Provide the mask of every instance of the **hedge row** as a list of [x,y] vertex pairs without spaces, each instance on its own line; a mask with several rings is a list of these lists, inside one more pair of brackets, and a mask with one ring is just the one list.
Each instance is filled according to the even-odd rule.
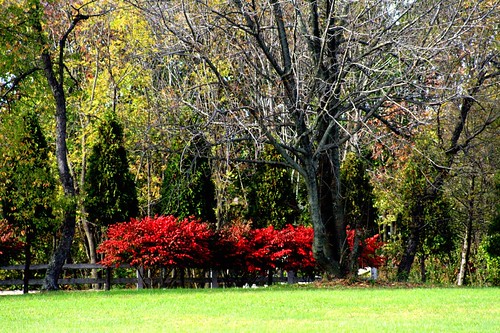
[[283,230],[277,230],[270,226],[266,228],[254,229],[247,223],[236,223],[216,231],[212,230],[209,225],[193,217],[180,220],[173,216],[159,216],[154,218],[148,217],[141,220],[133,219],[129,222],[113,224],[109,227],[106,240],[99,247],[98,251],[105,255],[101,263],[107,266],[126,264],[147,268],[162,267],[230,269],[255,273],[264,273],[271,269],[278,269],[310,272],[315,269],[315,262],[312,251],[313,230],[309,227],[287,225]]

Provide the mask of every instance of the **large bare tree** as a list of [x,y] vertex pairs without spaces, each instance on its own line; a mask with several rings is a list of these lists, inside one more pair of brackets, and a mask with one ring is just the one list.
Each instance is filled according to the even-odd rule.
[[[323,268],[335,276],[343,276],[348,268],[339,174],[342,152],[348,142],[353,143],[358,132],[371,133],[369,120],[376,119],[400,136],[410,136],[412,127],[428,120],[428,109],[444,100],[449,90],[436,82],[440,80],[437,62],[452,49],[459,36],[484,19],[475,3],[447,0],[434,1],[338,0],[194,1],[182,0],[174,1],[128,1],[143,11],[158,37],[155,63],[169,69],[169,82],[178,85],[177,98],[203,121],[189,124],[189,133],[203,136],[214,145],[224,144],[232,148],[240,140],[252,140],[257,146],[265,142],[274,146],[287,165],[299,173],[306,184],[310,215],[314,228],[313,250],[316,259]],[[392,112],[396,106],[399,111],[397,118]]]

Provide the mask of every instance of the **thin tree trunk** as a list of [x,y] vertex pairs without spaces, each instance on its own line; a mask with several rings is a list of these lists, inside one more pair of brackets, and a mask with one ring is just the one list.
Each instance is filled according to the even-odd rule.
[[472,240],[472,223],[467,223],[464,240],[462,248],[460,268],[457,281],[457,285],[461,286],[466,284],[467,272],[467,263],[469,262],[471,242]]
[[360,254],[360,245],[359,247],[360,240],[360,236],[358,231],[355,226],[353,226],[354,234],[353,244],[353,248],[350,252],[349,257],[349,277],[353,279],[357,279],[359,266],[358,261]]
[[34,237],[33,232],[29,226],[28,226],[26,230],[26,241],[24,249],[25,255],[25,263],[23,281],[23,294],[27,294],[29,291],[29,280],[31,276],[30,268],[32,259],[31,251],[31,247],[32,243]]
[[[463,245],[462,249],[461,258],[460,268],[457,280],[457,285],[461,286],[466,284],[467,274],[467,265],[469,261],[470,256],[470,252],[472,241],[472,230],[474,219],[474,196],[470,196],[472,197],[468,201],[468,218],[465,232]],[[475,179],[473,176],[471,186],[471,191],[474,192],[475,183]]]
[[[92,227],[87,219],[83,217],[81,220],[87,241],[88,247],[88,251],[89,259],[91,264],[96,264],[97,262],[97,257],[96,244],[94,234],[92,231]],[[92,269],[91,272],[91,277],[97,279],[98,277],[98,273],[97,269]],[[94,284],[93,287],[95,289],[99,289],[99,284]],[[84,208],[83,210],[82,214],[84,212]]]
[[[54,65],[42,27],[42,16],[36,17],[33,22],[33,29],[38,33],[38,41],[43,50],[40,57],[43,68],[44,75],[51,90],[56,104],[56,136],[55,140],[56,144],[56,151],[55,155],[59,173],[59,178],[64,192],[65,202],[61,232],[61,238],[50,260],[42,288],[46,290],[55,290],[59,289],[58,280],[65,262],[69,255],[75,232],[76,224],[76,190],[74,184],[74,180],[70,170],[68,159],[67,138],[67,118],[66,99],[64,89],[64,54],[66,42],[68,37],[80,21],[88,19],[90,16],[78,14],[72,18],[71,24],[59,41],[57,58],[57,74],[54,70]],[[35,4],[38,13],[42,13],[41,9],[42,5],[38,0]]]
[[420,257],[420,262],[421,280],[424,284],[427,280],[426,263],[425,265],[426,257],[426,256],[422,254]]

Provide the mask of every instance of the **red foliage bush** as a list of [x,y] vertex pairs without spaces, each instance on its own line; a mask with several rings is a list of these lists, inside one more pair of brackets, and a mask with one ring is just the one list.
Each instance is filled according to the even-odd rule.
[[247,263],[246,258],[251,254],[251,235],[252,233],[251,224],[240,221],[236,221],[232,225],[224,226],[215,233],[211,243],[212,263],[212,268],[219,269],[229,269],[242,271],[246,270]]
[[315,269],[316,265],[312,250],[313,235],[314,233],[312,228],[301,226],[295,227],[291,225],[287,225],[284,229],[280,230],[278,236],[274,241],[278,250],[273,253],[271,259],[278,263],[277,266],[285,270],[303,271],[310,272]]
[[[358,245],[360,248],[358,261],[359,267],[379,267],[385,264],[385,258],[376,252],[385,244],[379,240],[380,234],[375,235],[359,241]],[[354,247],[354,241],[356,234],[356,230],[349,227],[351,226],[347,226],[346,230],[347,234],[347,240],[350,250],[352,251]]]
[[101,263],[107,266],[117,265],[125,263],[135,266],[142,266],[146,268],[158,266],[186,268],[191,267],[204,267],[210,260],[209,240],[212,236],[212,232],[206,223],[202,223],[193,217],[179,221],[175,216],[161,216],[153,218],[147,217],[140,221],[133,219],[129,222],[113,224],[108,228],[108,239],[101,244],[98,251],[105,256]]
[[15,234],[13,227],[4,220],[0,220],[0,265],[8,264],[9,260],[18,256],[22,250],[24,244]]
[[310,271],[315,267],[315,263],[312,252],[312,241],[313,233],[312,228],[287,226],[282,231],[275,230],[272,226],[259,229],[251,229],[250,223],[237,222],[214,232],[210,230],[208,225],[192,217],[181,221],[172,216],[162,216],[153,218],[145,218],[140,221],[133,219],[129,222],[119,223],[110,226],[108,230],[108,239],[101,244],[98,251],[104,254],[104,259],[100,262],[107,266],[123,264],[129,264],[133,266],[154,267],[162,267],[231,269],[237,271],[262,274],[271,269],[280,268],[287,270],[299,270]]
[[298,271],[300,270],[310,272],[315,268],[315,262],[312,251],[313,229],[309,227],[287,225],[283,230],[277,230],[272,226],[259,229],[251,229],[251,225],[239,222],[228,227],[221,229],[217,234],[217,238],[213,246],[214,260],[213,267],[229,269],[233,269],[255,273],[265,274],[268,270],[276,268]]

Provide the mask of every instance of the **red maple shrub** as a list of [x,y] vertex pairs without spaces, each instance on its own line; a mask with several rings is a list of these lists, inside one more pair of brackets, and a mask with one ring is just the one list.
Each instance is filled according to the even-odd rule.
[[274,241],[279,249],[272,254],[272,260],[276,261],[278,267],[287,271],[291,270],[296,271],[312,272],[316,268],[316,263],[314,258],[312,249],[313,235],[314,233],[311,227],[300,226],[296,227],[288,224],[286,227],[279,231],[278,237],[276,237]]
[[240,271],[246,270],[246,258],[251,254],[251,237],[252,231],[250,223],[237,220],[233,224],[224,226],[215,233],[211,243],[212,263],[212,268],[217,269],[228,269]]
[[210,260],[209,240],[212,236],[212,232],[206,223],[201,222],[193,217],[186,218],[179,221],[175,216],[161,216],[153,218],[147,217],[140,221],[133,219],[129,222],[119,223],[110,226],[108,230],[108,239],[101,244],[98,251],[106,256],[100,263],[107,266],[117,265],[126,263],[133,266],[154,267],[177,267],[181,268],[196,267],[204,267]]
[[[358,246],[360,247],[358,261],[358,265],[361,267],[379,267],[385,264],[386,258],[377,253],[385,243],[379,240],[380,235],[376,234],[363,240],[359,240]],[[350,250],[352,251],[354,247],[354,241],[356,234],[356,230],[349,227],[351,226],[347,226],[346,230],[347,234],[347,240]]]
[[117,223],[110,226],[107,235],[108,239],[99,246],[98,252],[104,254],[104,258],[101,263],[107,266],[126,264],[147,268],[158,267],[201,268],[228,269],[244,273],[259,274],[264,274],[275,268],[280,268],[285,270],[308,271],[314,269],[315,263],[312,252],[312,241],[313,233],[312,228],[287,226],[282,230],[276,230],[271,226],[259,229],[252,229],[250,223],[238,221],[215,232],[210,229],[208,225],[192,217],[180,220],[173,216],[160,216],[153,218],[147,217],[141,220],[133,219],[129,222]]
[[15,258],[20,254],[24,246],[24,242],[21,241],[15,234],[14,228],[4,220],[0,220],[0,265],[4,265],[8,263],[10,259]]
[[259,273],[263,274],[276,267],[276,259],[274,254],[279,251],[278,246],[277,238],[279,238],[279,232],[272,226],[267,226],[269,227],[252,230],[251,236],[249,244],[250,250],[246,258],[246,264],[247,270],[251,273]]

